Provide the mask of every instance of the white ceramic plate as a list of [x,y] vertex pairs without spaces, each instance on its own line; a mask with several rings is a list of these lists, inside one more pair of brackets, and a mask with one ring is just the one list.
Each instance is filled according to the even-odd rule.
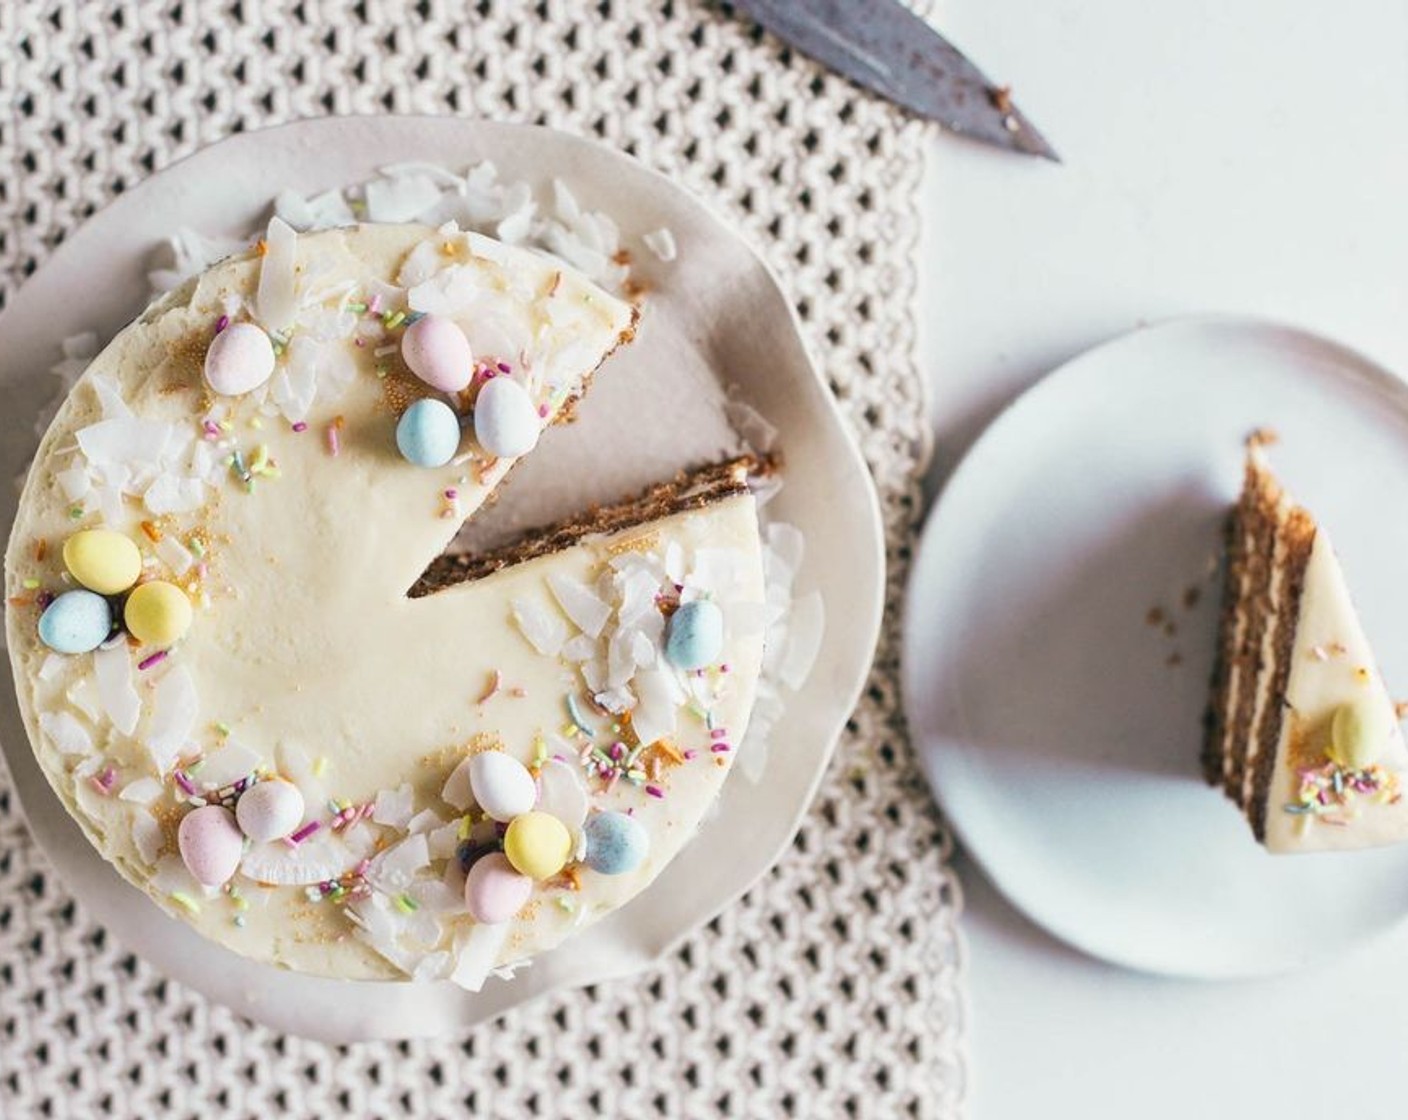
[[[1136,332],[1075,359],[1022,397],[991,426],[959,467],[930,518],[909,593],[904,682],[911,726],[931,783],[964,844],[1008,898],[1047,930],[1090,953],[1134,968],[1213,979],[1286,971],[1342,950],[1398,922],[1408,911],[1408,847],[1352,854],[1271,857],[1258,846],[1234,805],[1202,782],[1198,758],[1221,592],[1210,572],[1224,518],[1239,489],[1244,437],[1256,426],[1271,426],[1283,437],[1272,458],[1279,475],[1331,532],[1388,681],[1408,696],[1408,596],[1403,595],[1408,538],[1408,388],[1357,353],[1294,329],[1244,319],[1186,320]],[[1178,628],[1172,636],[1145,617],[1157,605]],[[1182,604],[1189,587],[1200,589],[1196,606]]]
[[[811,676],[774,729],[771,763],[758,784],[735,775],[700,835],[640,898],[506,982],[493,980],[476,996],[445,984],[335,982],[286,973],[222,951],[161,912],[96,855],[51,792],[31,755],[6,669],[0,692],[0,739],[33,831],[60,874],[89,912],[160,969],[244,1014],[279,1028],[331,1041],[434,1035],[471,1025],[554,988],[602,981],[643,968],[754,883],[787,846],[824,770],[836,737],[864,682],[878,631],[883,591],[883,536],[877,506],[864,464],[804,350],[790,306],[763,263],[742,240],[685,191],[614,150],[547,130],[443,118],[323,119],[232,137],[145,181],[89,221],[26,283],[0,321],[0,480],[15,478],[34,449],[33,416],[55,387],[47,371],[63,337],[94,328],[107,339],[143,307],[150,250],[180,226],[228,234],[253,228],[281,187],[311,193],[364,180],[385,164],[422,159],[459,168],[491,157],[506,180],[564,179],[584,205],[615,216],[629,246],[650,230],[669,226],[679,244],[679,258],[667,266],[639,252],[636,271],[651,290],[638,338],[597,380],[576,424],[554,431],[516,474],[499,508],[522,507],[532,498],[539,516],[614,497],[719,451],[721,379],[778,428],[788,482],[770,510],[803,530],[809,547],[798,591],[819,590],[829,607],[823,647]],[[8,537],[17,499],[8,485],[0,489],[0,531]]]

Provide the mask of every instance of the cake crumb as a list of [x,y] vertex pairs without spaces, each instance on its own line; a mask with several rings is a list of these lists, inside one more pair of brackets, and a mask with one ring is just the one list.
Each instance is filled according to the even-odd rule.
[[1280,438],[1278,433],[1270,427],[1262,426],[1254,429],[1248,436],[1246,440],[1246,445],[1249,449],[1253,448],[1273,446],[1278,443]]
[[1165,664],[1171,667],[1175,667],[1181,665],[1183,661],[1183,657],[1179,651],[1175,650],[1168,655]]
[[1177,635],[1177,624],[1171,620],[1165,621],[1162,629],[1165,635],[1171,637]]
[[1150,608],[1145,617],[1146,625],[1153,627],[1161,626],[1165,620],[1165,613],[1162,607],[1155,606]]
[[1182,597],[1182,605],[1186,610],[1190,610],[1196,607],[1199,603],[1201,599],[1202,591],[1198,585],[1189,585],[1184,590]]
[[1394,705],[1396,718],[1401,721],[1408,716],[1408,701],[1396,701]]

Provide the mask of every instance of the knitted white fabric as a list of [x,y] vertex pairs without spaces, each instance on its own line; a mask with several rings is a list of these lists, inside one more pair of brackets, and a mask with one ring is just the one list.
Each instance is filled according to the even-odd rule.
[[907,744],[896,688],[898,604],[910,556],[928,444],[920,378],[914,362],[916,209],[923,129],[720,9],[689,0],[126,0],[0,0],[0,301],[92,211],[152,171],[230,132],[322,113],[454,113],[542,123],[607,140],[665,171],[724,209],[776,268],[876,478],[890,546],[889,600],[879,658],[820,794],[790,852],[748,896],[686,942],[662,968],[639,978],[550,996],[456,1040],[332,1047],[274,1034],[165,979],[110,938],[52,874],[28,833],[0,767],[0,1117],[273,1116],[956,1117],[963,1092],[958,886],[949,867],[950,841],[928,798]]

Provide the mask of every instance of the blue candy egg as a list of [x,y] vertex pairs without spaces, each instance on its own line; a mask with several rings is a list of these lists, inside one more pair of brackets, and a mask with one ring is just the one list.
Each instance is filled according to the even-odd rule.
[[426,398],[415,402],[403,413],[396,427],[396,443],[403,457],[413,464],[428,468],[443,466],[451,461],[457,452],[460,440],[459,420],[454,411],[442,400]]
[[673,665],[684,670],[697,670],[715,663],[721,655],[724,641],[723,614],[718,605],[711,600],[696,600],[679,606],[670,619],[665,648],[666,659]]
[[57,652],[67,654],[85,653],[95,649],[107,639],[112,627],[112,612],[107,600],[94,592],[86,590],[71,590],[60,595],[43,611],[38,624],[39,637],[48,647]]
[[608,875],[624,874],[634,870],[644,861],[649,849],[649,837],[644,827],[634,818],[624,813],[611,811],[598,813],[589,818],[584,827],[586,846],[585,862],[595,871]]

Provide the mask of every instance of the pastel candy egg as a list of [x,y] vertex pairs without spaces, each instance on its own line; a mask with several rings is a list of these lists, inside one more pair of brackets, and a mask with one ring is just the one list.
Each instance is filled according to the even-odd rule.
[[437,315],[426,315],[404,329],[401,347],[402,355],[409,369],[426,384],[445,392],[458,392],[469,385],[473,372],[473,356],[466,334],[451,320]]
[[509,825],[504,838],[504,851],[508,860],[517,871],[536,880],[544,880],[552,877],[565,865],[571,853],[571,837],[565,825],[555,817],[543,812],[533,811],[516,817]]
[[214,337],[207,351],[204,364],[205,381],[215,393],[225,396],[238,396],[255,390],[269,379],[275,369],[275,353],[269,336],[257,324],[240,323],[229,326]]
[[476,802],[484,813],[496,821],[507,822],[533,809],[537,795],[536,785],[531,774],[521,762],[502,751],[490,750],[475,755],[471,758],[469,772],[470,787]]
[[233,813],[220,805],[205,805],[192,811],[182,818],[178,831],[178,849],[188,870],[203,885],[213,887],[222,885],[235,873],[243,853],[243,838]]
[[503,854],[495,852],[481,858],[473,864],[465,880],[465,901],[470,914],[480,923],[497,924],[510,920],[530,899],[534,880],[517,871]]
[[175,585],[165,581],[152,581],[137,586],[127,598],[124,610],[124,622],[129,633],[144,645],[169,646],[180,640],[189,629],[193,616],[191,604],[185,592]]
[[649,851],[649,836],[643,825],[633,817],[623,813],[611,811],[594,814],[585,825],[586,852],[585,861],[593,870],[606,875],[624,874],[633,871],[642,863]]
[[1355,769],[1365,769],[1378,759],[1387,740],[1387,727],[1375,727],[1371,712],[1366,704],[1351,702],[1339,706],[1334,712],[1331,725],[1331,757],[1343,766]]
[[253,841],[262,843],[287,837],[301,824],[305,807],[304,797],[296,785],[282,779],[271,779],[259,782],[244,792],[236,803],[236,820],[241,831]]
[[396,427],[396,443],[403,457],[415,465],[428,468],[443,466],[453,459],[458,449],[460,438],[459,420],[455,413],[445,402],[430,397],[412,403],[401,416]]
[[68,570],[78,582],[87,588],[102,595],[116,595],[132,587],[140,576],[142,565],[141,554],[136,544],[124,534],[106,529],[82,530],[69,537],[63,547],[63,559]]
[[675,667],[685,670],[698,670],[715,663],[722,653],[724,637],[722,610],[712,600],[694,600],[679,607],[670,618],[665,648],[666,659]]
[[485,382],[479,391],[474,408],[474,427],[477,440],[489,454],[502,458],[518,457],[532,450],[538,441],[542,421],[528,392],[518,383],[507,377],[496,377]]
[[72,590],[59,595],[41,614],[38,625],[39,637],[44,644],[58,653],[71,654],[85,653],[95,649],[107,639],[112,627],[112,611],[104,597],[87,590]]

